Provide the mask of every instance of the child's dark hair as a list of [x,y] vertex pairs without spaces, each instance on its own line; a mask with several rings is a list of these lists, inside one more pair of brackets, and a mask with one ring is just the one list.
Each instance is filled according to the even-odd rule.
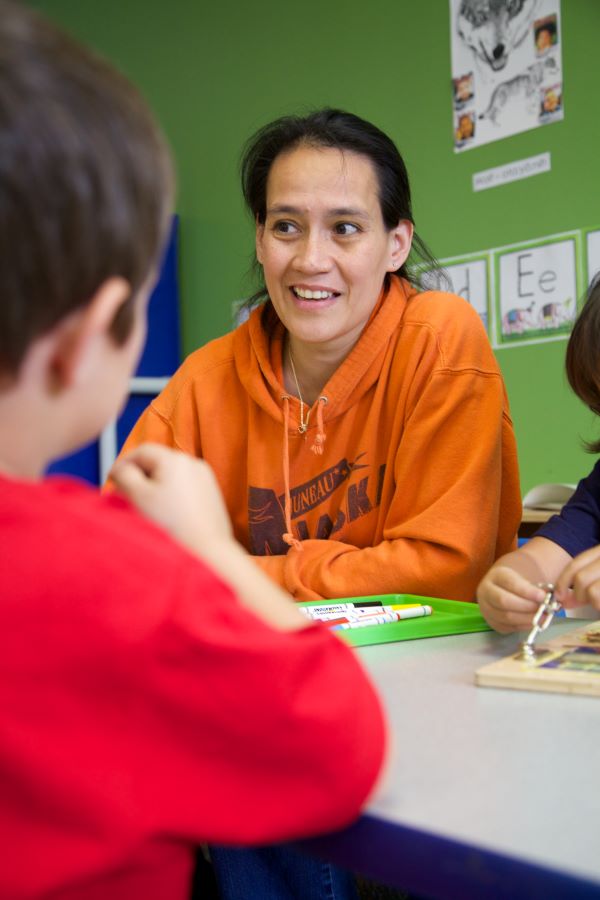
[[[258,223],[265,224],[267,181],[272,164],[279,155],[301,146],[338,149],[343,152],[348,151],[367,157],[374,166],[379,190],[379,201],[385,227],[391,231],[401,219],[414,223],[408,174],[403,160],[393,141],[375,125],[355,115],[338,109],[325,108],[303,116],[284,116],[259,129],[247,142],[241,159],[241,174],[243,194],[249,211]],[[425,245],[415,233],[413,240],[413,248],[417,256],[426,262],[426,267],[435,269],[439,266]],[[266,296],[266,290],[263,284],[261,288],[247,303],[253,304]],[[412,281],[409,268],[406,263],[395,273]],[[389,284],[389,275],[385,278]]]
[[[595,276],[589,288],[585,303],[575,322],[567,345],[565,365],[569,383],[574,393],[594,412],[600,416],[600,273]],[[586,450],[593,453],[600,453],[600,440],[585,443]]]
[[117,344],[125,341],[133,322],[133,298],[157,265],[166,233],[172,201],[173,179],[170,158],[163,136],[138,91],[110,65],[74,41],[27,6],[11,0],[0,0],[0,374],[15,376],[30,344],[76,308],[85,305],[108,277],[121,276],[130,283],[132,294],[112,324],[111,331]]

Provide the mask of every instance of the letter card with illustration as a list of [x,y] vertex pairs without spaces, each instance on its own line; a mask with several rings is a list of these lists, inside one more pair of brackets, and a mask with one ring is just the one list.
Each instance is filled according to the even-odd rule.
[[488,253],[452,258],[441,260],[439,269],[423,270],[419,276],[419,283],[422,290],[432,290],[449,291],[462,297],[473,306],[480,317],[488,335],[491,340],[492,334],[490,328],[489,305],[489,258]]
[[579,234],[574,233],[500,249],[494,252],[495,278],[495,306],[497,346],[507,346],[513,344],[536,343],[560,339],[569,334],[577,312],[577,298],[579,294],[577,262]]
[[585,232],[586,260],[586,266],[587,282],[588,286],[596,276],[600,274],[600,229],[590,229]]

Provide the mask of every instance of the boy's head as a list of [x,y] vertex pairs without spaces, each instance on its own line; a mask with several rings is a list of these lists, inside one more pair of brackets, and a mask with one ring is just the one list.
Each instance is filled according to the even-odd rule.
[[125,342],[134,324],[134,300],[141,287],[146,288],[158,263],[172,206],[173,178],[169,152],[150,111],[136,89],[112,67],[21,3],[0,0],[0,382],[15,379],[30,346],[73,312],[86,306],[104,283],[117,276],[128,285],[125,301],[119,304],[109,328],[116,345]]

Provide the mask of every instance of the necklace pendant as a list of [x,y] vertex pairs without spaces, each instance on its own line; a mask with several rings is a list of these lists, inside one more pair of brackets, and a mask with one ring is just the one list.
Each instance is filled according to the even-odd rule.
[[300,434],[304,434],[307,430],[307,424],[301,423],[298,427],[298,431]]

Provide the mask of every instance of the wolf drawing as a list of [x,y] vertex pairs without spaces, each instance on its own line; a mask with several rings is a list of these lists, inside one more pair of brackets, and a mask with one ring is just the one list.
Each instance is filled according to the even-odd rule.
[[522,43],[529,31],[539,0],[461,0],[458,10],[456,25],[459,35],[479,61],[492,72],[498,72],[505,67],[513,50]]
[[480,119],[486,118],[492,121],[495,125],[499,125],[498,119],[506,110],[507,105],[520,100],[529,101],[530,112],[536,112],[538,97],[537,89],[547,75],[555,76],[558,72],[558,67],[553,57],[549,57],[545,60],[537,62],[530,66],[523,72],[513,78],[498,85],[493,92],[486,110],[479,115]]

